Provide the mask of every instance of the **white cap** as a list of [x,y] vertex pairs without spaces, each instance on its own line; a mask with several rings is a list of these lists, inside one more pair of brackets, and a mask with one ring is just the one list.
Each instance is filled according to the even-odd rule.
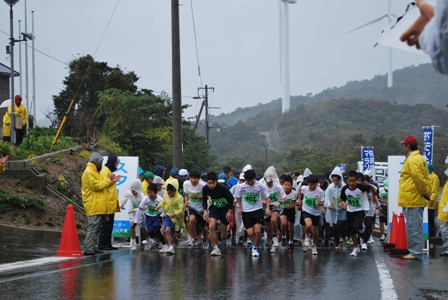
[[247,164],[242,170],[243,173],[247,171],[248,170],[252,170],[252,166],[249,164]]
[[180,169],[178,175],[184,177],[188,176],[188,171],[185,169]]
[[241,180],[245,180],[244,175],[244,173],[240,173],[239,178]]
[[268,169],[264,174],[264,178],[266,181],[267,182],[274,182],[275,178],[275,173],[271,170]]
[[371,173],[371,171],[369,170],[365,170],[367,171],[364,171],[363,175],[366,175],[370,177],[372,176]]

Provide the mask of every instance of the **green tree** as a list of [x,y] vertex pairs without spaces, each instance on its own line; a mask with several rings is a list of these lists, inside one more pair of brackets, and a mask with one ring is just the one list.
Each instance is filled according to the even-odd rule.
[[126,72],[117,67],[111,67],[105,62],[96,62],[91,55],[86,55],[73,60],[69,65],[69,74],[63,81],[65,87],[59,94],[53,96],[54,110],[58,121],[61,121],[72,100],[75,99],[75,104],[64,128],[64,132],[68,135],[82,137],[86,136],[88,131],[93,132],[100,131],[104,120],[102,116],[95,118],[93,117],[98,105],[98,92],[111,88],[115,88],[124,91],[136,92],[137,88],[135,84],[138,79],[137,75],[133,72]]

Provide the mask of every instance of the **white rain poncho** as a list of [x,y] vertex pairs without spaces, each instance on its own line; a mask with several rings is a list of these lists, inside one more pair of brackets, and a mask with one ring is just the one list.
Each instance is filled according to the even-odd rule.
[[[339,207],[340,201],[341,190],[344,185],[342,172],[339,167],[335,167],[331,174],[329,178],[331,181],[332,175],[338,175],[341,179],[339,186],[331,183],[325,192],[325,199],[324,206],[327,208],[325,218],[327,223],[332,224],[337,224],[338,220],[342,220],[342,221],[346,220],[346,211]],[[333,206],[333,210],[327,209],[331,205]]]

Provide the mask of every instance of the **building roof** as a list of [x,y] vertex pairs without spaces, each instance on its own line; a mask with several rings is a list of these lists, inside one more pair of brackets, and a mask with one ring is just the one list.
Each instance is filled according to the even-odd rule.
[[[10,75],[11,69],[7,66],[1,63],[0,64],[0,76],[4,76],[5,75],[9,77],[10,77]],[[21,75],[18,72],[14,71],[14,77],[17,77]]]

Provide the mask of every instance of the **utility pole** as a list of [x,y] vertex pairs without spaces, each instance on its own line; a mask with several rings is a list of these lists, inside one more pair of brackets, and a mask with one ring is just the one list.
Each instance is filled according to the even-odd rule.
[[179,0],[171,0],[171,19],[172,23],[171,27],[172,31],[172,91],[173,95],[172,104],[172,113],[173,135],[173,166],[179,168],[183,167],[182,123],[182,109],[181,86],[181,76],[180,53],[180,36],[179,13]]
[[199,115],[198,114],[195,128],[196,127],[200,118],[203,107],[205,106],[205,115],[206,135],[207,147],[210,148],[210,143],[209,132],[210,128],[216,128],[210,125],[209,113],[209,109],[219,109],[219,107],[209,107],[208,97],[208,93],[209,89],[214,91],[214,87],[208,87],[206,84],[205,87],[202,87],[198,88],[198,93],[200,89],[205,91],[205,95],[204,99]]

